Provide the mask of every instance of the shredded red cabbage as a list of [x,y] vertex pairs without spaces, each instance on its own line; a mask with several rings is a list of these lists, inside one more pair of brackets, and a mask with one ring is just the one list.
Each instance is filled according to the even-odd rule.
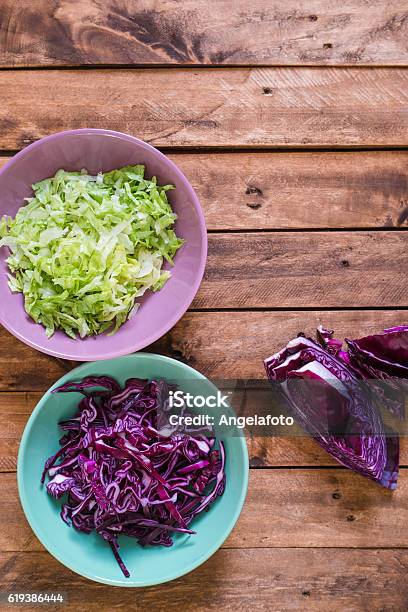
[[109,544],[124,576],[130,575],[119,554],[118,535],[125,535],[135,538],[141,546],[150,545],[171,546],[173,533],[195,534],[189,527],[195,516],[205,510],[225,489],[225,452],[223,443],[219,440],[219,450],[215,449],[216,440],[214,435],[193,435],[175,431],[163,435],[158,422],[159,410],[164,409],[168,388],[166,381],[156,380],[148,381],[135,378],[127,380],[123,389],[112,377],[85,377],[81,382],[70,382],[55,389],[52,393],[79,392],[84,396],[79,403],[77,413],[71,418],[59,424],[65,433],[60,440],[60,450],[46,461],[41,482],[49,475],[49,481],[46,487],[49,494],[58,499],[67,494],[67,500],[62,506],[61,517],[67,524],[82,532],[89,533],[95,530]]

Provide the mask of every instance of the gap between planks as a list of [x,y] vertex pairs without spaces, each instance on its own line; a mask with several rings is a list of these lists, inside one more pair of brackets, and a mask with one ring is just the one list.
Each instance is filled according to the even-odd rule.
[[46,553],[2,553],[0,561],[4,570],[2,588],[7,591],[42,589],[46,584],[57,584],[60,590],[67,593],[69,605],[78,612],[145,609],[161,612],[165,600],[167,609],[176,612],[182,609],[193,611],[210,610],[236,610],[238,603],[241,610],[294,610],[305,609],[324,612],[328,611],[360,610],[362,600],[372,610],[405,610],[408,592],[404,578],[406,572],[407,552],[402,549],[337,549],[267,548],[265,549],[231,550],[221,549],[203,565],[178,580],[155,587],[138,589],[136,606],[133,589],[121,589],[120,598],[117,589],[88,581],[74,574]]
[[187,63],[169,64],[158,63],[156,64],[129,64],[125,63],[115,64],[71,64],[61,65],[57,64],[45,65],[38,64],[9,66],[0,64],[0,73],[13,71],[18,72],[28,72],[39,71],[44,72],[57,70],[62,72],[71,71],[94,71],[98,70],[113,71],[125,70],[132,71],[145,71],[149,70],[164,71],[176,71],[182,69],[194,71],[209,71],[230,70],[228,71],[251,69],[249,70],[262,69],[291,69],[342,70],[346,69],[359,70],[376,69],[399,70],[406,68],[406,64],[387,63],[369,64],[355,64],[346,62],[339,64],[326,64],[322,63],[306,64],[299,63],[283,64],[276,63],[252,64],[254,63],[226,65],[220,64],[216,65],[212,64],[191,64]]

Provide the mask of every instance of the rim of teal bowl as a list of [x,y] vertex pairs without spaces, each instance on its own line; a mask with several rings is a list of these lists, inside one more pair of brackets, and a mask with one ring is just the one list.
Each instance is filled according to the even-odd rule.
[[146,587],[166,583],[181,577],[191,572],[208,560],[222,545],[230,534],[240,515],[247,494],[249,471],[249,464],[248,451],[245,436],[238,437],[244,461],[243,484],[239,500],[234,512],[230,517],[223,535],[216,540],[201,557],[197,560],[186,570],[176,571],[159,580],[136,582],[113,580],[107,580],[78,570],[53,551],[52,541],[44,541],[43,536],[38,532],[30,510],[30,502],[26,495],[22,482],[22,468],[25,455],[27,451],[27,439],[32,429],[37,416],[43,405],[50,395],[52,390],[80,374],[82,370],[89,369],[91,363],[95,363],[99,367],[105,363],[116,361],[124,361],[148,357],[167,362],[176,363],[184,370],[190,372],[200,379],[209,380],[206,376],[184,363],[169,357],[153,353],[139,352],[107,360],[99,360],[95,362],[87,362],[73,369],[55,382],[45,393],[36,405],[25,426],[18,450],[17,473],[18,490],[21,504],[26,518],[33,532],[49,553],[67,568],[79,575],[96,582],[112,586],[132,588]]

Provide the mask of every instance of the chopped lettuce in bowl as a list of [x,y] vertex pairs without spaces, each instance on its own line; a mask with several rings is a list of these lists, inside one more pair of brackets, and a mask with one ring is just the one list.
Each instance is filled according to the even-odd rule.
[[11,252],[7,260],[9,269],[8,282],[11,292],[23,292],[25,310],[34,321],[45,326],[47,336],[51,337],[58,328],[71,337],[84,337],[105,332],[114,333],[126,321],[136,314],[138,306],[137,299],[148,290],[159,291],[170,277],[170,272],[162,269],[165,260],[173,265],[173,258],[183,242],[175,233],[173,227],[177,218],[168,201],[166,191],[173,189],[172,185],[158,186],[155,177],[146,180],[143,165],[135,165],[92,176],[85,172],[67,172],[59,169],[54,177],[43,180],[33,185],[34,195],[18,211],[14,219],[3,217],[0,223],[0,246],[7,246]]

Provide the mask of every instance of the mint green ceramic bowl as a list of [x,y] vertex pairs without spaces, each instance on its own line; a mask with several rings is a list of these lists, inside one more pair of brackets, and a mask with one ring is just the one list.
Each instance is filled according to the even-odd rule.
[[59,517],[60,503],[49,496],[40,484],[40,478],[45,460],[59,448],[58,442],[61,432],[58,427],[59,421],[72,415],[81,396],[76,393],[50,395],[52,389],[68,381],[77,380],[88,375],[111,375],[123,384],[130,377],[174,379],[178,381],[181,389],[188,392],[191,381],[201,380],[208,388],[208,393],[213,393],[214,387],[202,374],[182,363],[164,356],[144,353],[137,353],[111,360],[86,363],[61,378],[47,391],[34,410],[25,428],[19,449],[17,474],[20,499],[26,516],[36,536],[51,554],[67,567],[81,575],[95,581],[111,585],[137,587],[153,585],[173,580],[193,570],[205,561],[220,547],[235,525],[243,505],[247,489],[248,475],[248,454],[244,437],[224,437],[226,452],[226,486],[224,494],[211,505],[210,510],[197,517],[192,524],[198,534],[194,535],[177,534],[172,547],[141,547],[132,539],[125,537],[120,538],[120,553],[131,574],[130,578],[124,578],[109,547],[95,534],[86,535],[67,526]]

